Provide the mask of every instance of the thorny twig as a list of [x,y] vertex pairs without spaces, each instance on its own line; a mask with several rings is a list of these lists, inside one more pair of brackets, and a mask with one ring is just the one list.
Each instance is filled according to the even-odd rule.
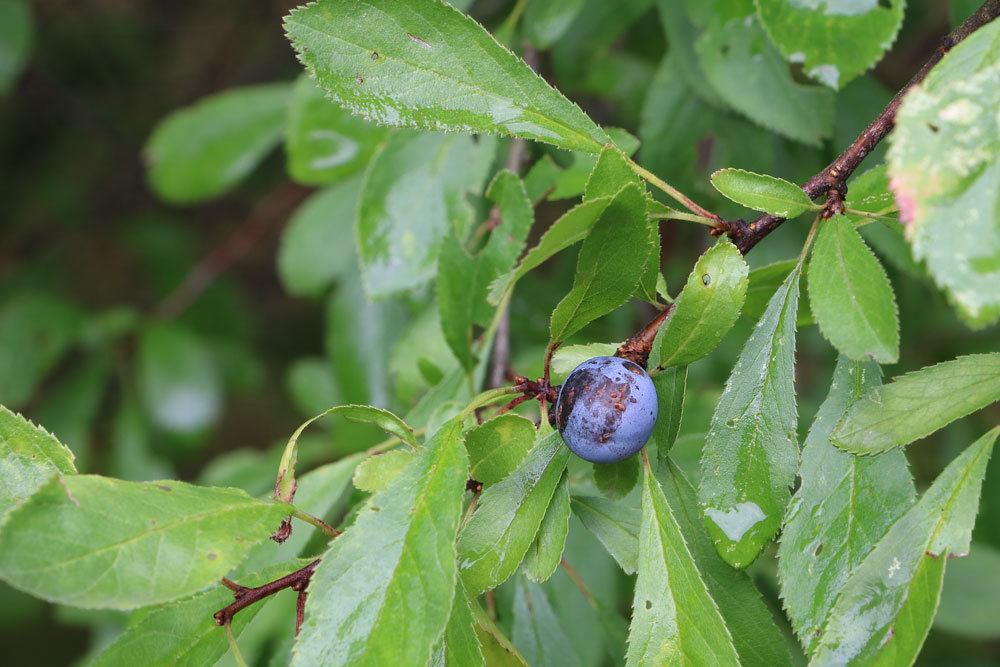
[[215,622],[222,627],[230,624],[238,612],[284,589],[290,589],[298,591],[296,627],[296,635],[298,635],[303,620],[304,608],[307,594],[306,590],[315,569],[320,563],[320,559],[316,559],[304,567],[283,577],[257,587],[246,587],[223,577],[222,583],[233,592],[235,601],[214,614]]

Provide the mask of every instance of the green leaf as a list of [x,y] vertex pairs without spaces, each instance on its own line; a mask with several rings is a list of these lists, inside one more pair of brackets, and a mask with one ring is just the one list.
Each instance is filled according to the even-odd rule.
[[618,500],[628,495],[638,482],[641,470],[638,456],[633,456],[618,462],[606,464],[593,464],[593,477],[596,485],[603,495],[612,500]]
[[364,168],[387,133],[385,129],[366,122],[325,98],[323,92],[312,79],[303,74],[295,84],[289,105],[286,144],[288,173],[297,182],[308,185],[323,185],[333,183]]
[[0,4],[0,94],[6,93],[13,85],[26,63],[33,38],[33,26],[28,2],[21,0],[8,0]]
[[853,404],[831,434],[831,439],[835,445],[851,453],[864,455],[880,453],[925,437],[955,420],[1000,400],[1000,353],[964,356],[897,377],[889,385],[874,388]]
[[353,485],[360,490],[372,493],[377,493],[392,483],[414,459],[415,455],[412,450],[398,449],[369,457],[358,465],[353,475]]
[[498,42],[475,21],[439,0],[406,1],[389,5],[371,0],[321,0],[292,11],[285,20],[285,29],[299,57],[332,99],[346,108],[376,123],[436,130],[511,135],[546,142],[565,149],[598,152],[610,139],[591,119]]
[[732,639],[724,621],[701,576],[660,486],[646,463],[642,499],[642,522],[639,543],[638,576],[636,580],[631,627],[629,631],[627,665],[679,664],[693,656],[715,665],[740,665]]
[[361,176],[355,176],[313,194],[297,209],[283,232],[277,258],[279,275],[286,290],[296,296],[320,296],[336,280],[355,270],[354,246],[344,241],[353,235],[354,215],[362,183]]
[[[213,614],[233,601],[232,591],[218,584],[211,589],[182,600],[143,609],[133,614],[123,632],[89,664],[93,667],[129,667],[140,664],[153,666],[180,665],[211,665],[224,656],[229,649],[225,634],[214,621]],[[308,561],[293,561],[270,566],[252,575],[240,578],[239,583],[245,586],[258,586],[288,574],[306,565]],[[252,620],[274,597],[267,597],[243,610],[233,618],[232,629],[237,638]]]
[[808,270],[808,290],[811,309],[823,334],[839,352],[854,360],[873,359],[883,364],[894,363],[899,359],[899,328],[898,311],[892,286],[881,264],[852,225],[845,221],[829,220],[822,223],[814,245]]
[[512,638],[515,645],[529,665],[541,667],[557,667],[581,664],[581,659],[563,626],[544,589],[539,585],[518,577],[515,581],[513,606],[512,610],[513,620]]
[[613,502],[597,496],[578,496],[574,495],[571,502],[573,511],[589,531],[597,538],[626,574],[633,574],[637,571],[638,545],[641,517],[637,507],[631,506],[625,502]]
[[900,450],[875,457],[855,457],[836,449],[829,441],[830,432],[849,406],[869,388],[880,385],[881,370],[873,361],[857,362],[840,356],[832,381],[829,395],[821,407],[805,441],[800,472],[801,483],[786,515],[779,550],[779,578],[785,609],[796,633],[806,650],[811,651],[819,640],[824,622],[849,574],[874,547],[890,527],[913,503],[915,492],[904,454]]
[[530,420],[514,413],[505,413],[485,422],[469,431],[466,436],[466,446],[468,450],[470,462],[470,476],[483,484],[487,488],[507,478],[524,460],[534,443],[536,435],[535,424]]
[[688,372],[687,366],[668,368],[652,376],[653,383],[656,391],[658,403],[658,411],[653,433],[657,448],[658,469],[665,465],[666,459],[677,438],[683,415],[683,408]]
[[660,485],[701,575],[729,630],[742,665],[791,665],[788,647],[771,611],[747,573],[732,568],[720,557],[705,530],[694,487],[687,480],[672,459],[668,458],[657,474]]
[[718,170],[711,175],[711,183],[718,191],[731,200],[748,208],[785,218],[794,218],[812,207],[812,202],[802,189],[794,183],[772,176],[752,172],[741,169],[727,168]]
[[912,664],[925,638],[936,610],[947,556],[962,556],[968,552],[986,465],[1000,429],[995,428],[970,446],[945,469],[914,506],[901,517],[849,577],[831,611],[813,658],[817,664],[838,663],[868,664],[879,662],[886,664]]
[[567,474],[564,472],[563,478],[556,488],[535,538],[525,556],[522,569],[526,577],[533,581],[540,583],[549,579],[557,569],[562,559],[569,531],[571,508]]
[[558,432],[552,432],[538,440],[521,465],[507,477],[483,492],[476,510],[460,534],[458,542],[459,566],[462,579],[470,595],[477,595],[506,581],[521,563],[538,532],[567,463],[570,454]]
[[589,174],[584,191],[584,199],[594,199],[602,197],[614,197],[624,186],[635,185],[642,190],[644,186],[640,178],[631,167],[628,159],[622,151],[617,146],[607,146],[602,150]]
[[594,357],[601,356],[613,356],[620,344],[614,343],[590,343],[588,344],[560,346],[555,352],[552,359],[552,374],[563,378],[580,364]]
[[46,430],[33,424],[20,415],[0,405],[0,520],[11,509],[29,498],[50,479],[57,474],[76,474],[73,453]]
[[829,0],[821,5],[797,2],[793,0],[756,0],[760,21],[785,58],[795,64],[800,64],[807,75],[835,90],[872,68],[892,45],[903,22],[905,0],[891,0],[875,3],[858,3],[851,0]]
[[373,297],[384,297],[396,292],[412,289],[434,277],[441,244],[450,231],[463,235],[472,223],[473,213],[466,196],[481,190],[495,151],[495,141],[454,135],[399,132],[390,137],[369,165],[358,206],[357,233],[360,259],[366,292]]
[[695,48],[709,83],[716,93],[735,109],[762,126],[789,138],[811,145],[819,145],[822,139],[831,136],[834,108],[832,91],[795,82],[785,62],[753,18],[734,20],[710,27],[698,38]]
[[470,606],[476,626],[476,631],[486,663],[491,667],[525,667],[527,664],[517,649],[495,624],[477,602],[470,600]]
[[89,355],[84,361],[49,388],[38,409],[34,411],[39,423],[44,423],[56,437],[74,452],[76,468],[84,470],[92,466],[91,455],[91,440],[112,371],[112,361],[109,351],[101,350]]
[[168,202],[182,204],[198,202],[226,192],[246,177],[268,153],[278,145],[285,130],[291,84],[279,83],[238,88],[207,97],[194,105],[173,113],[156,126],[145,148],[149,182],[156,194]]
[[729,240],[723,240],[712,247],[701,256],[689,276],[686,284],[677,299],[674,310],[658,334],[656,347],[659,353],[656,363],[658,367],[685,366],[707,355],[714,350],[738,318],[747,292],[749,268],[739,251]]
[[798,465],[798,453],[796,441],[797,415],[794,385],[795,312],[798,299],[799,267],[792,271],[772,298],[766,311],[742,351],[716,408],[703,450],[699,496],[705,518],[705,524],[721,557],[734,567],[743,568],[750,564],[778,531]]
[[178,324],[164,322],[149,325],[140,337],[137,364],[137,388],[146,412],[158,426],[172,433],[190,435],[204,431],[216,422],[221,413],[223,397],[222,378],[213,354],[203,341],[192,332]]
[[476,623],[470,607],[470,602],[459,579],[456,583],[454,597],[448,622],[440,645],[435,651],[430,663],[430,667],[447,667],[456,665],[474,667],[486,665],[476,630]]
[[244,559],[253,543],[266,539],[289,513],[288,505],[255,500],[241,490],[194,486],[176,481],[135,483],[94,476],[66,476],[53,479],[19,507],[10,512],[0,534],[0,577],[15,587],[52,602],[82,607],[126,609],[164,602],[190,595],[216,581]]
[[[797,260],[791,259],[776,262],[755,268],[750,271],[748,278],[749,283],[745,303],[742,311],[744,316],[757,320],[763,315],[770,300],[789,274],[797,265]],[[797,317],[797,326],[802,327],[814,324],[813,316],[809,308],[808,300],[802,298],[799,302]],[[800,291],[804,286],[805,278],[800,276]]]
[[455,589],[455,538],[461,513],[468,463],[461,437],[461,422],[451,421],[438,431],[415,461],[389,486],[371,498],[360,512],[353,526],[331,544],[311,580],[304,624],[293,652],[292,665],[428,664],[434,642],[446,628]]
[[610,202],[597,221],[581,248],[573,287],[553,311],[550,328],[552,341],[562,341],[590,322],[624,304],[637,288],[644,264],[636,261],[636,257],[646,258],[652,243],[647,222],[645,198],[638,187],[628,186],[620,191]]
[[560,217],[542,236],[537,245],[528,251],[514,270],[497,278],[490,286],[489,303],[497,306],[508,291],[529,272],[559,252],[585,238],[611,202],[611,198],[601,198],[583,202]]
[[967,557],[950,561],[945,576],[939,609],[934,621],[934,627],[960,637],[982,640],[1000,638],[1000,580],[994,574],[1000,571],[1000,551],[986,544],[974,543]]
[[1000,190],[996,187],[1000,174],[1000,120],[993,111],[1000,105],[1000,57],[996,46],[1000,38],[1000,22],[994,21],[978,30],[947,54],[922,83],[909,92],[897,115],[888,158],[891,182],[916,259],[926,261],[927,269],[970,325],[980,327],[1000,320]]
[[78,335],[83,318],[77,309],[62,299],[42,294],[25,293],[16,295],[0,307],[0,403],[14,410],[24,404],[31,396],[37,385],[56,364]]
[[584,5],[584,0],[548,0],[544,2],[529,2],[524,15],[524,32],[529,41],[537,48],[543,50],[547,49],[565,34]]

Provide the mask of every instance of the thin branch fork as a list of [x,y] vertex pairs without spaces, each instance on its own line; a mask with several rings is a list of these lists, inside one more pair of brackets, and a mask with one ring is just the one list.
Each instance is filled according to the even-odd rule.
[[315,568],[320,564],[320,559],[316,559],[304,567],[283,577],[257,587],[245,587],[226,578],[222,578],[222,583],[233,592],[235,601],[214,614],[214,618],[219,626],[225,626],[231,624],[236,614],[240,611],[284,589],[291,589],[298,592],[296,612],[296,637],[302,625],[308,585]]
[[[846,182],[861,163],[888,134],[894,127],[896,115],[905,96],[912,88],[921,83],[933,67],[956,45],[980,28],[1000,16],[1000,0],[988,0],[962,24],[944,38],[939,46],[928,60],[913,77],[895,96],[880,114],[852,143],[849,147],[824,169],[802,185],[803,191],[814,200],[826,195],[827,203],[823,211],[823,218],[829,218],[844,211],[844,199],[847,193]],[[782,224],[786,220],[766,213],[749,224],[739,221],[728,221],[723,223],[738,249],[745,255],[762,239]]]

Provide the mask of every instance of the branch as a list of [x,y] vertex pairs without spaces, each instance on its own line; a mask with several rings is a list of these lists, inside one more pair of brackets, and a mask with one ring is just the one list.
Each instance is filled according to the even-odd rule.
[[289,588],[298,592],[296,622],[296,634],[297,636],[303,620],[305,602],[307,594],[306,590],[312,575],[321,559],[316,559],[304,567],[290,574],[257,587],[245,587],[223,577],[222,583],[233,592],[235,601],[214,614],[215,622],[221,626],[229,626],[238,612],[282,590]]
[[[843,212],[846,182],[860,164],[894,127],[896,114],[906,94],[923,80],[929,72],[952,48],[981,27],[1000,16],[1000,0],[988,0],[962,24],[945,37],[929,59],[912,78],[895,96],[876,119],[858,136],[850,146],[823,170],[808,180],[801,188],[813,200],[826,195],[827,204],[823,212],[824,219]],[[762,239],[782,224],[786,219],[766,214],[748,224],[738,221],[726,222],[727,231],[740,251],[745,255]]]

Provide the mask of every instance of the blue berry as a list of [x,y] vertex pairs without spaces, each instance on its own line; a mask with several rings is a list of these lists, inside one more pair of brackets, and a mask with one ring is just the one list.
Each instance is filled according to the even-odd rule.
[[654,384],[645,370],[633,362],[617,357],[595,357],[584,362],[575,368],[563,384],[559,394],[555,412],[556,425],[568,447],[581,458],[596,463],[610,463],[620,461],[633,455],[643,447],[651,435],[657,417],[658,405]]

